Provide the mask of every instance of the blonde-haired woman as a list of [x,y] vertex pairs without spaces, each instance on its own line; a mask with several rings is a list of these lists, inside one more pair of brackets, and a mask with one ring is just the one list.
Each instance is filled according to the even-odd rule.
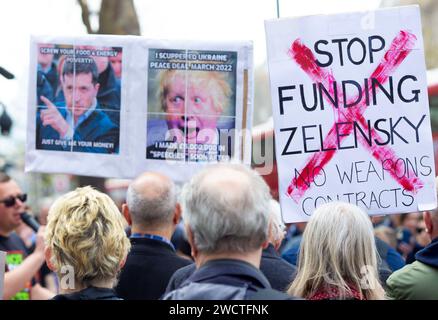
[[106,195],[89,187],[84,187],[68,193],[56,201],[49,210],[48,223],[46,230],[46,261],[49,268],[57,273],[60,280],[60,295],[55,296],[54,300],[84,300],[88,299],[99,300],[111,300],[118,299],[112,289],[116,282],[117,276],[126,259],[131,244],[125,233],[122,215],[112,200]]
[[378,258],[371,221],[365,212],[358,207],[347,203],[333,202],[321,206],[316,210],[310,219],[304,232],[300,250],[297,276],[288,289],[289,294],[312,300],[322,300],[345,299],[370,300],[384,299],[384,290],[379,282],[377,268]]

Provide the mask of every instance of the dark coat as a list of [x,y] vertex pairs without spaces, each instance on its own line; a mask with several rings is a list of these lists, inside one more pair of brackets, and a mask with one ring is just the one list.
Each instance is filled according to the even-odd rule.
[[262,251],[262,256],[260,265],[260,269],[266,277],[270,283],[272,288],[281,291],[285,291],[294,279],[295,279],[297,268],[284,260],[280,256],[272,245],[270,245]]
[[131,300],[137,299],[148,300],[156,300],[160,298],[165,291],[168,282],[174,272],[180,268],[192,264],[191,261],[180,257],[176,254],[171,246],[162,241],[144,238],[131,238],[131,242],[132,246],[125,265],[122,269],[116,291],[118,295],[124,299]]
[[[296,268],[280,258],[280,257],[271,244],[267,249],[263,250],[260,266],[260,270],[267,279],[274,290],[284,291],[293,280],[295,278]],[[169,292],[177,288],[196,271],[196,266],[193,264],[177,270],[170,280],[165,292]]]
[[114,290],[106,288],[89,287],[80,291],[67,294],[59,294],[52,298],[52,300],[122,300],[116,296]]
[[291,296],[272,289],[266,277],[254,266],[244,261],[233,259],[218,259],[208,261],[199,268],[194,271],[181,285],[178,289],[166,293],[163,299],[168,300],[256,300],[260,299],[265,300],[283,300],[294,299]]

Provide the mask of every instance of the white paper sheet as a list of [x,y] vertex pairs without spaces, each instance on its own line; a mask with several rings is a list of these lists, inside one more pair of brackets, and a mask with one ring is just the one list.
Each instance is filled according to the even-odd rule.
[[283,217],[286,222],[307,221],[315,209],[323,203],[339,200],[355,204],[366,210],[370,215],[409,212],[416,211],[423,207],[436,207],[435,172],[426,78],[426,74],[420,16],[418,5],[365,12],[330,15],[322,15],[269,21],[265,22],[276,142],[276,154],[279,176],[279,191]]

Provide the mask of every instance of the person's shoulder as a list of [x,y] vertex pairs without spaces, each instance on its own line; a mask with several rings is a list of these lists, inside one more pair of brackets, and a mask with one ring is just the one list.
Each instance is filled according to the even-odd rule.
[[26,246],[24,242],[16,232],[12,232],[9,236],[6,237],[0,236],[0,245],[6,250],[18,250],[25,251],[26,253],[27,249]]
[[418,264],[417,266],[418,262],[414,262],[414,263],[406,265],[402,268],[398,270],[391,274],[387,281],[387,284],[391,286],[396,285],[397,285],[402,282],[404,283],[416,277],[417,272],[420,267],[421,270],[422,266]]
[[438,269],[434,269],[419,261],[415,261],[394,272],[386,281],[388,294],[391,298],[398,299],[403,299],[408,298],[416,292],[419,292],[430,286],[431,281],[438,281]]
[[147,146],[150,148],[154,148],[156,142],[161,142],[166,140],[166,134],[169,130],[167,123],[164,119],[158,118],[153,118],[149,117],[147,121]]
[[296,300],[297,298],[276,290],[269,288],[256,288],[256,289],[246,286],[238,286],[221,283],[199,282],[187,282],[177,289],[165,294],[162,299],[165,300]]
[[[190,263],[176,270],[172,277],[175,278],[185,278],[189,276],[194,273],[196,269],[196,265],[193,263],[188,262]],[[181,259],[183,259],[182,257]],[[186,260],[185,258],[184,260]]]
[[98,104],[95,110],[90,114],[90,118],[94,117],[93,118],[99,121],[109,122],[112,124],[113,124],[110,118],[105,111],[99,108],[99,104]]
[[270,288],[263,288],[265,289],[260,289],[256,291],[252,292],[247,296],[247,300],[302,300],[301,298],[295,297],[288,294],[284,292]]
[[281,257],[279,256],[262,256],[260,266],[260,270],[263,272],[267,271],[266,270],[270,271],[274,271],[279,272],[277,271],[286,272],[284,271],[292,272],[296,271],[296,266],[290,263]]
[[112,121],[105,111],[97,109],[91,113],[81,126],[82,128],[85,127],[89,128],[97,132],[103,132],[116,131],[119,129],[118,128]]
[[187,267],[192,265],[194,264],[193,261],[189,260],[190,259],[184,258],[182,257],[177,254],[176,253],[173,257],[173,260],[177,266],[178,265],[181,268]]
[[66,294],[59,294],[53,297],[51,300],[123,300],[116,295],[114,289],[104,288],[99,288],[91,286],[81,290]]
[[170,278],[166,289],[166,293],[168,293],[180,287],[182,283],[190,277],[196,270],[196,265],[193,263],[189,264],[176,270]]

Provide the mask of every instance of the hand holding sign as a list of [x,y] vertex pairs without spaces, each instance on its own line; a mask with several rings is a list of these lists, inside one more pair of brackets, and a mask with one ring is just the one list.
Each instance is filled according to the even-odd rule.
[[49,100],[45,96],[40,96],[41,100],[47,105],[47,109],[41,111],[41,119],[43,126],[50,126],[60,134],[60,138],[64,138],[70,127],[64,118],[57,109],[57,107]]

